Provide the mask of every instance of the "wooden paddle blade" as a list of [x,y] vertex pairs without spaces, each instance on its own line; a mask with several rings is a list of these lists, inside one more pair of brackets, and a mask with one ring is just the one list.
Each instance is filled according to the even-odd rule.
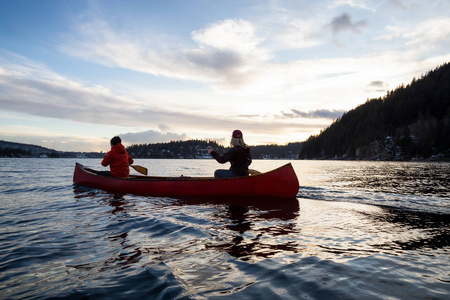
[[133,169],[140,173],[144,175],[147,175],[148,173],[148,169],[144,167],[137,165],[130,165]]
[[249,169],[248,172],[249,170],[249,174],[255,176],[253,175],[257,175],[262,174],[262,173],[258,171],[253,169]]

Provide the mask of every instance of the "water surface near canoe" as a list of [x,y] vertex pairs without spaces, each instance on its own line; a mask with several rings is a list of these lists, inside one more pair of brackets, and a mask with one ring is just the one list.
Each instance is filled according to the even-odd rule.
[[[133,299],[384,299],[446,299],[450,293],[449,251],[450,247],[450,163],[331,162],[317,161],[292,161],[301,185],[298,197],[289,201],[261,201],[257,199],[223,199],[217,202],[212,199],[180,199],[112,194],[104,191],[71,185],[75,161],[100,170],[100,160],[46,159],[0,159],[0,299],[88,298]],[[137,160],[136,164],[148,167],[152,175],[183,176],[209,176],[216,168],[225,167],[210,160]],[[251,167],[265,172],[281,165],[287,161],[255,161]]]

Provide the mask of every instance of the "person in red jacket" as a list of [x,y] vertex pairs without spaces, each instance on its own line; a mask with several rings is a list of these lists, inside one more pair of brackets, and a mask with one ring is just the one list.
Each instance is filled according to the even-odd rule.
[[116,136],[110,140],[111,146],[111,151],[108,152],[104,158],[101,163],[105,167],[110,166],[111,174],[114,177],[129,177],[129,165],[134,163],[134,161],[128,153],[125,148],[121,143],[120,137]]

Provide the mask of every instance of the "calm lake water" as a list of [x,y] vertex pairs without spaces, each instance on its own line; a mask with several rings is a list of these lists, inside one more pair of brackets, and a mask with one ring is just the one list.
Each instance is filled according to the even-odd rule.
[[[287,201],[225,199],[220,202],[209,199],[181,199],[112,194],[104,191],[72,185],[73,170],[76,161],[89,167],[104,170],[97,159],[0,159],[0,299],[283,299],[450,299],[450,163],[436,163],[309,161],[292,161],[301,185],[297,198]],[[215,169],[225,167],[212,160],[137,160],[136,164],[148,167],[151,175],[183,176],[210,176]],[[255,160],[251,167],[260,171],[267,171],[288,162]]]

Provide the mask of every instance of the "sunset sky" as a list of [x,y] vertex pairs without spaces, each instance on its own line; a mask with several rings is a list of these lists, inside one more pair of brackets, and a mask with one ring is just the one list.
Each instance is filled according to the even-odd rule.
[[73,151],[108,151],[110,138],[120,134],[125,145],[192,139],[212,139],[228,146],[233,129],[242,129],[246,144],[280,144],[303,141],[325,128],[345,112],[373,98],[377,98],[450,60],[450,1],[394,0],[320,0],[316,1],[224,0],[98,1],[20,0],[1,0],[0,5],[0,140],[34,144],[58,150]]

